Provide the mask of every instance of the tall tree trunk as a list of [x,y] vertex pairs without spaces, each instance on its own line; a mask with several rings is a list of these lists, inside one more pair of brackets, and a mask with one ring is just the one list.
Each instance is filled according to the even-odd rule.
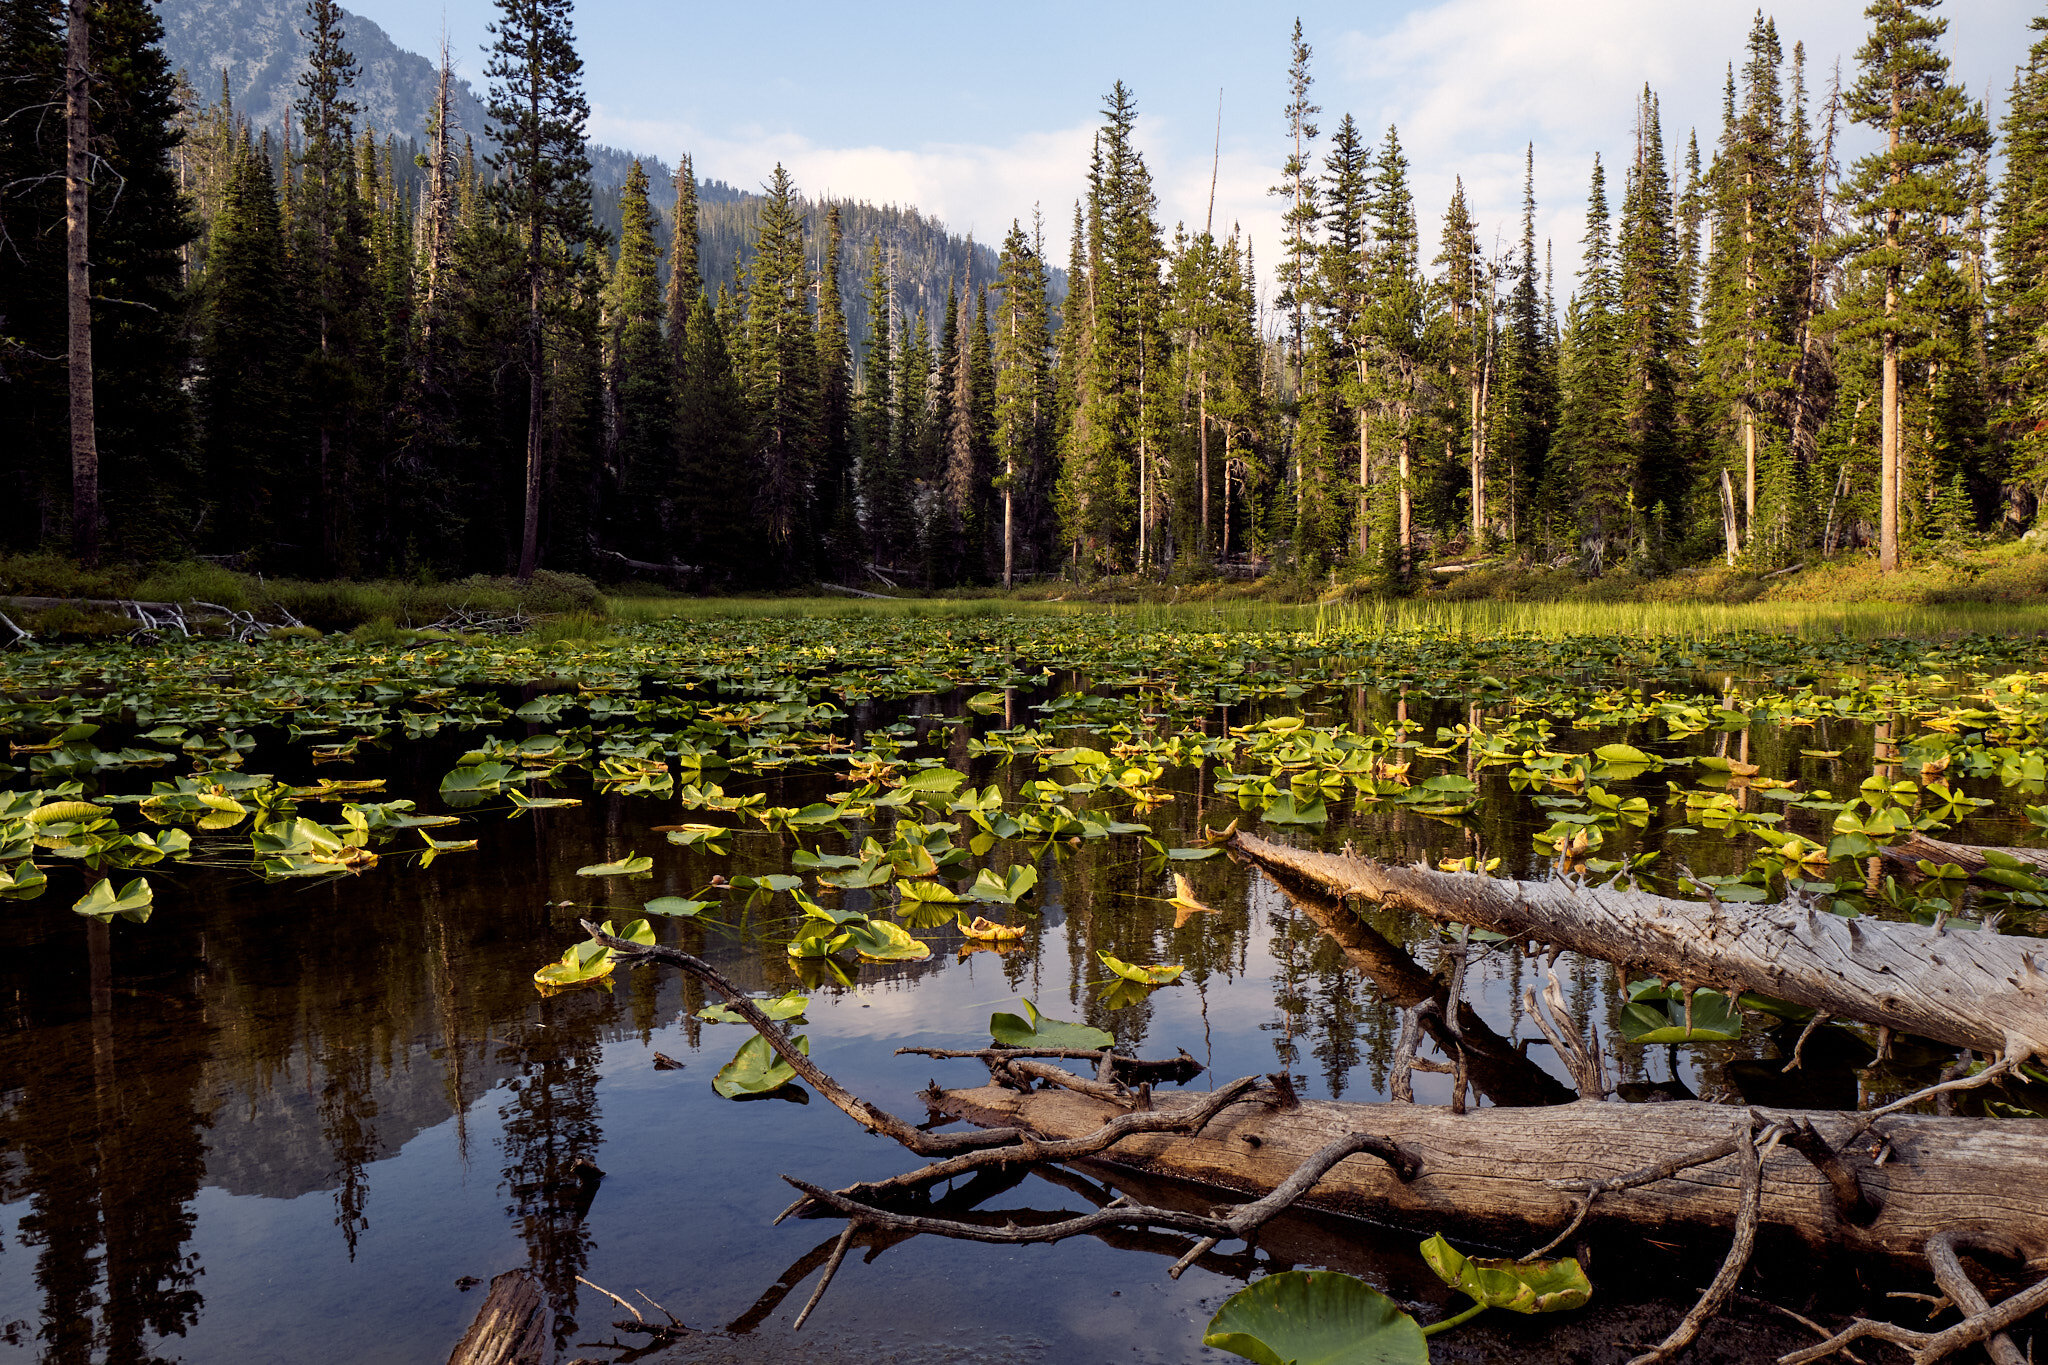
[[1368,363],[1362,354],[1358,363],[1361,397],[1358,413],[1358,482],[1357,546],[1359,554],[1363,556],[1368,553],[1370,542],[1370,520],[1368,499],[1369,485],[1369,436],[1368,417],[1364,392],[1369,376]]
[[1014,455],[1006,455],[1003,497],[1003,581],[1006,588],[1013,586],[1013,525]]
[[[1899,567],[1898,544],[1900,424],[1898,336],[1895,326],[1901,270],[1896,263],[1899,246],[1900,213],[1896,207],[1886,212],[1886,246],[1891,255],[1885,270],[1884,330],[1882,338],[1881,466],[1879,559],[1881,572],[1896,572]],[[1893,77],[1888,148],[1891,160],[1890,182],[1895,189],[1904,177],[1899,160],[1901,109],[1899,78]]]
[[1201,554],[1206,559],[1212,551],[1210,536],[1210,474],[1209,469],[1206,406],[1207,373],[1205,368],[1201,375],[1198,403],[1198,457],[1201,488],[1200,495],[1200,534]]
[[543,363],[541,245],[541,231],[537,212],[529,233],[529,398],[522,537],[518,576],[521,581],[530,580],[537,567],[539,522],[542,478],[543,422]]
[[1484,435],[1481,423],[1482,414],[1481,385],[1476,377],[1470,388],[1471,425],[1470,494],[1471,526],[1473,547],[1476,552],[1483,537],[1485,514],[1484,468]]
[[1404,435],[1401,439],[1398,467],[1397,505],[1398,509],[1398,531],[1400,550],[1400,571],[1404,576],[1410,571],[1413,555],[1412,499],[1410,487],[1412,436]]
[[1726,562],[1731,567],[1736,563],[1740,550],[1740,541],[1737,527],[1735,502],[1731,477],[1727,469],[1723,468],[1720,475],[1720,490]]
[[1745,457],[1745,494],[1743,523],[1745,540],[1753,536],[1756,508],[1758,453],[1758,436],[1756,415],[1753,407],[1745,405],[1742,415],[1743,434]]
[[90,32],[87,0],[68,0],[65,87],[66,143],[66,270],[69,412],[72,471],[72,548],[80,561],[95,564],[99,551],[99,465],[96,439],[92,345],[89,246]]

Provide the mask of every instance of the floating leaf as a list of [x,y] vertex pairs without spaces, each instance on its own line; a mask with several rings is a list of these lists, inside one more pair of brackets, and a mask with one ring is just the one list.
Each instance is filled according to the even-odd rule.
[[968,938],[986,942],[1011,942],[1022,939],[1028,931],[1027,926],[997,924],[977,915],[970,923],[963,918],[959,922],[960,931]]
[[1565,1311],[1581,1307],[1590,1299],[1592,1288],[1576,1258],[1522,1262],[1509,1259],[1470,1258],[1457,1251],[1439,1233],[1421,1244],[1421,1255],[1443,1282],[1486,1308],[1500,1308],[1526,1314]]
[[1030,865],[1012,866],[1000,877],[991,869],[983,868],[967,894],[970,899],[987,902],[1014,904],[1036,887],[1038,880],[1036,868]]
[[1183,874],[1176,872],[1174,876],[1175,882],[1175,895],[1168,901],[1176,910],[1175,928],[1181,928],[1192,915],[1200,913],[1214,914],[1219,912],[1202,902],[1195,896],[1190,880]]
[[1601,746],[1594,751],[1594,755],[1604,763],[1615,766],[1647,766],[1655,761],[1652,756],[1632,746],[1618,743]]
[[1164,985],[1177,979],[1184,969],[1183,965],[1136,965],[1121,960],[1104,951],[1098,950],[1098,957],[1112,972],[1126,980],[1143,985],[1152,986]]
[[1229,1297],[1207,1325],[1202,1344],[1266,1365],[1428,1365],[1429,1349],[1418,1323],[1385,1295],[1349,1275],[1326,1271],[1288,1271],[1266,1276]]
[[1324,799],[1317,797],[1305,803],[1298,803],[1292,792],[1281,792],[1267,807],[1263,813],[1263,818],[1266,822],[1276,824],[1320,824],[1327,822],[1328,814]]
[[929,958],[931,951],[929,945],[915,938],[901,926],[888,920],[863,919],[847,926],[849,944],[861,957],[873,961],[913,961]]
[[[771,1020],[781,1021],[801,1017],[808,1004],[808,997],[801,991],[793,989],[778,998],[755,1000],[756,1006]],[[699,1010],[696,1017],[711,1023],[749,1023],[747,1019],[722,1001]]]
[[1682,991],[1652,981],[1633,983],[1618,1023],[1626,1041],[1643,1045],[1733,1041],[1742,1035],[1743,1023],[1739,1009],[1723,993],[1704,989],[1693,991],[1689,1012]]
[[[757,1033],[746,1040],[732,1059],[716,1073],[712,1083],[717,1094],[729,1099],[766,1094],[794,1082],[797,1072],[777,1054],[766,1038]],[[808,1057],[810,1049],[807,1036],[798,1036],[792,1041],[797,1050]]]
[[1100,1049],[1112,1046],[1115,1040],[1111,1034],[1086,1025],[1052,1019],[1041,1015],[1031,1000],[1022,1001],[1027,1017],[1001,1012],[993,1014],[990,1020],[990,1035],[998,1045],[1009,1047]]
[[108,921],[118,915],[140,924],[149,918],[153,904],[153,890],[146,880],[138,877],[117,893],[110,879],[102,879],[72,907],[76,913]]
[[653,866],[653,858],[646,856],[636,856],[630,852],[623,858],[613,862],[588,865],[577,869],[576,875],[584,877],[624,876],[641,876],[650,872]]
[[674,917],[688,917],[696,915],[714,903],[675,896],[662,896],[644,903],[643,910],[650,914]]

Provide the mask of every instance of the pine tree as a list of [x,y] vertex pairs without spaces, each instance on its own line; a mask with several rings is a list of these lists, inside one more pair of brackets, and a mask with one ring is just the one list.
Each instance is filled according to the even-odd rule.
[[835,203],[827,210],[825,252],[819,276],[817,324],[818,466],[814,480],[816,495],[815,524],[843,556],[856,554],[857,529],[854,518],[853,472],[854,456],[852,365],[845,311],[842,304],[839,277],[843,246],[840,208]]
[[1438,291],[1449,310],[1447,338],[1452,357],[1448,365],[1453,376],[1462,378],[1465,390],[1469,527],[1474,548],[1478,548],[1486,534],[1485,410],[1492,357],[1492,288],[1490,267],[1481,254],[1476,223],[1471,216],[1461,178],[1457,179],[1440,236]]
[[672,491],[675,399],[672,360],[662,334],[664,309],[658,277],[659,258],[653,232],[654,214],[648,200],[648,179],[639,160],[630,167],[621,198],[622,221],[617,257],[604,298],[603,347],[612,486],[618,491],[611,526],[630,556],[654,561],[664,556],[675,525],[666,503]]
[[2030,27],[2041,36],[2031,46],[2026,64],[2016,73],[2003,124],[2005,166],[1995,210],[1994,255],[1999,267],[1994,292],[1996,331],[1993,352],[1999,387],[1999,423],[2008,448],[2010,478],[2030,488],[2037,507],[2048,483],[2048,14],[2030,20]]
[[751,423],[743,385],[711,299],[700,291],[684,327],[677,409],[677,462],[675,490],[675,549],[684,561],[726,581],[757,582],[767,578],[756,541],[761,531],[750,510],[753,491],[745,485]]
[[1682,310],[1684,293],[1679,268],[1675,218],[1662,140],[1657,99],[1646,86],[1638,104],[1635,155],[1630,168],[1617,238],[1618,300],[1628,381],[1626,418],[1635,456],[1631,484],[1636,509],[1675,504],[1688,483],[1678,440],[1678,380],[1684,366]]
[[[1038,236],[1028,237],[1015,219],[1000,255],[999,300],[993,340],[995,455],[1003,470],[995,484],[1002,497],[1002,575],[1005,588],[1015,584],[1019,492],[1030,489],[1048,451],[1052,383],[1046,273]],[[1027,537],[1027,545],[1036,546],[1036,537]]]
[[522,251],[526,309],[527,431],[518,568],[520,579],[530,579],[540,560],[541,492],[546,474],[544,440],[546,388],[545,311],[549,290],[578,266],[571,249],[590,237],[590,165],[583,135],[590,111],[581,87],[582,62],[575,49],[569,0],[496,0],[500,18],[490,28],[494,40],[485,74],[490,83],[487,107],[491,137],[500,150],[489,159],[498,176],[489,188],[494,200],[517,228]]
[[1289,315],[1289,360],[1299,374],[1303,363],[1316,267],[1316,238],[1320,212],[1310,147],[1320,132],[1313,119],[1321,108],[1310,101],[1312,47],[1305,41],[1299,17],[1293,26],[1289,72],[1289,101],[1285,109],[1290,152],[1282,167],[1282,181],[1268,192],[1287,201],[1288,206],[1283,215],[1283,256],[1278,272],[1280,288],[1274,305]]
[[1119,81],[1106,99],[1089,186],[1086,246],[1086,351],[1076,374],[1076,407],[1063,454],[1060,500],[1068,539],[1086,544],[1105,565],[1118,563],[1126,546],[1136,550],[1141,565],[1149,560],[1153,494],[1150,464],[1155,452],[1152,405],[1162,397],[1153,369],[1166,359],[1161,335],[1159,271],[1162,253],[1150,172],[1131,138],[1138,112],[1131,91]]
[[666,298],[667,308],[667,332],[672,348],[679,361],[684,351],[688,322],[704,286],[699,260],[699,214],[698,193],[691,156],[686,152],[679,159],[675,174],[676,203],[672,219],[673,227]]
[[870,329],[862,371],[862,383],[857,406],[857,425],[860,438],[859,485],[872,560],[883,565],[894,564],[902,544],[905,491],[902,478],[895,381],[897,370],[894,342],[894,304],[879,233],[870,241],[866,312]]
[[[1316,290],[1320,321],[1326,329],[1332,357],[1343,376],[1341,396],[1356,434],[1356,550],[1365,555],[1369,544],[1370,430],[1372,367],[1375,358],[1371,240],[1375,193],[1373,156],[1352,116],[1346,113],[1332,139],[1320,195],[1322,225],[1326,228],[1320,255]],[[1316,468],[1322,462],[1304,458],[1304,468]],[[1332,424],[1342,424],[1345,416],[1332,412]]]
[[1486,500],[1491,514],[1497,488],[1503,506],[1498,516],[1509,542],[1519,544],[1526,530],[1525,519],[1530,495],[1543,481],[1555,417],[1556,390],[1535,251],[1535,200],[1532,145],[1526,152],[1521,240],[1511,268],[1514,282],[1508,297],[1500,347],[1500,399],[1492,415],[1487,447],[1502,454],[1501,468],[1488,470],[1489,486]]
[[204,377],[198,391],[208,507],[208,542],[231,554],[267,545],[275,531],[277,485],[298,472],[283,463],[291,429],[292,370],[284,243],[279,206],[269,163],[245,144],[212,235],[206,286],[206,322],[200,350]]
[[1390,125],[1376,160],[1371,210],[1372,242],[1370,266],[1370,332],[1385,356],[1381,386],[1387,396],[1386,407],[1397,455],[1394,497],[1394,547],[1398,560],[1397,576],[1405,577],[1411,568],[1415,542],[1413,504],[1416,446],[1422,435],[1427,393],[1435,388],[1435,364],[1427,305],[1427,286],[1419,268],[1417,224],[1407,178],[1407,163],[1396,128]]
[[1625,352],[1619,288],[1614,269],[1604,168],[1596,155],[1589,190],[1583,264],[1579,287],[1571,306],[1561,367],[1561,397],[1557,450],[1558,476],[1567,481],[1567,504],[1573,509],[1581,545],[1590,546],[1595,565],[1600,564],[1612,537],[1628,535],[1636,449],[1627,425],[1629,375]]
[[810,305],[811,282],[801,207],[789,172],[777,164],[760,214],[758,247],[747,271],[748,392],[756,417],[756,443],[761,470],[757,507],[774,553],[788,577],[799,577],[809,569],[820,430],[818,396],[819,356]]
[[1844,190],[1846,205],[1859,224],[1840,246],[1852,269],[1852,287],[1836,306],[1835,329],[1845,339],[1876,339],[1881,369],[1880,525],[1879,562],[1884,573],[1900,568],[1899,539],[1903,403],[1901,365],[1903,349],[1932,332],[1933,323],[1914,288],[1932,261],[1947,259],[1963,248],[1960,225],[1968,212],[1963,175],[1969,154],[1989,147],[1989,129],[1960,86],[1948,81],[1948,61],[1937,45],[1948,25],[1932,15],[1940,0],[1873,0],[1864,13],[1873,23],[1870,37],[1858,53],[1859,79],[1844,97],[1850,118],[1883,134],[1885,146],[1860,160]]

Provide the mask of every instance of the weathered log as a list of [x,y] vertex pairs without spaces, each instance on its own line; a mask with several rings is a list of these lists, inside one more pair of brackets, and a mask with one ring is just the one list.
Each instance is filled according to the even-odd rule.
[[1697,985],[1761,992],[1798,1005],[2015,1060],[2048,1053],[2048,942],[1981,931],[1944,933],[1932,927],[1844,917],[1795,901],[1772,905],[1681,900],[1566,879],[1532,882],[1385,864],[1362,858],[1296,850],[1239,832],[1229,846],[1262,867],[1286,870],[1337,896],[1356,896],[1448,923],[1460,923],[1566,948],[1634,970]]
[[1961,867],[1966,874],[1976,876],[1988,866],[1987,853],[2003,854],[2038,871],[2048,872],[2048,850],[2013,847],[1982,846],[1953,843],[1913,833],[1894,844],[1880,847],[1877,854],[1887,863],[1910,868],[1924,860],[1940,865],[1951,863]]
[[493,1278],[489,1295],[469,1329],[450,1357],[449,1365],[541,1365],[549,1356],[548,1313],[541,1290],[530,1272],[522,1268],[505,1272]]
[[[1620,1179],[1693,1150],[1723,1144],[1715,1159],[1671,1176],[1601,1192],[1586,1221],[1592,1226],[1730,1228],[1736,1223],[1743,1184],[1733,1136],[1752,1110],[1695,1102],[1630,1105],[1586,1101],[1542,1108],[1482,1109],[1460,1116],[1438,1106],[1311,1101],[1280,1109],[1253,1099],[1231,1105],[1196,1133],[1131,1135],[1090,1161],[1257,1196],[1269,1193],[1329,1142],[1363,1130],[1387,1140],[1420,1166],[1409,1181],[1379,1158],[1348,1159],[1328,1171],[1302,1205],[1425,1231],[1454,1228],[1507,1245],[1539,1242],[1575,1217],[1586,1184]],[[1880,1119],[1868,1132],[1853,1112],[1754,1110],[1764,1123],[1809,1124],[1845,1166],[1876,1216],[1842,1208],[1834,1185],[1805,1155],[1780,1144],[1763,1158],[1761,1222],[1813,1247],[1919,1263],[1929,1237],[1954,1230],[1996,1235],[2029,1260],[2048,1253],[2048,1120],[1978,1120],[1900,1115]],[[1053,1141],[1094,1130],[1118,1107],[1066,1089],[1020,1091],[987,1086],[941,1093],[935,1110],[983,1126],[1025,1126]],[[1199,1094],[1154,1094],[1153,1103],[1168,1112],[1197,1103]]]

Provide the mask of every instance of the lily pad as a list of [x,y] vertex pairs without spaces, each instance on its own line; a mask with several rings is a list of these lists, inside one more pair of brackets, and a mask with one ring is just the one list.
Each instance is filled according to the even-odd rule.
[[1183,964],[1163,965],[1141,965],[1128,963],[1111,955],[1105,951],[1098,951],[1098,958],[1114,973],[1125,980],[1148,986],[1157,986],[1167,984],[1177,979],[1184,969]]
[[649,873],[653,866],[653,858],[646,856],[636,856],[630,852],[623,858],[612,862],[589,865],[577,869],[576,875],[584,877],[624,876],[640,876]]
[[117,892],[110,879],[102,879],[72,907],[76,913],[108,921],[118,915],[140,924],[149,918],[153,904],[153,890],[146,880],[138,877]]
[[1704,988],[1693,992],[1689,1016],[1683,992],[1651,981],[1633,983],[1618,1023],[1626,1041],[1643,1045],[1732,1041],[1742,1036],[1743,1022],[1739,1008],[1722,993]]
[[849,944],[862,957],[872,961],[914,961],[929,958],[931,951],[929,945],[917,939],[899,925],[887,920],[864,919],[848,924]]
[[1387,1296],[1351,1276],[1335,1272],[1289,1271],[1267,1276],[1229,1297],[1208,1324],[1202,1343],[1264,1365],[1428,1365],[1429,1349],[1419,1325]]
[[1457,1251],[1439,1234],[1421,1244],[1421,1255],[1440,1279],[1482,1306],[1527,1314],[1564,1311],[1581,1307],[1590,1299],[1592,1288],[1577,1259],[1569,1258],[1522,1263],[1509,1259],[1470,1258]]
[[1031,1000],[1022,1001],[1026,1018],[1004,1012],[993,1013],[990,1020],[990,1034],[996,1043],[1004,1047],[1099,1049],[1110,1047],[1114,1042],[1113,1036],[1105,1031],[1081,1024],[1052,1019],[1041,1015]]
[[643,909],[646,913],[673,917],[690,917],[696,915],[714,903],[675,896],[663,896],[643,903]]
[[[801,991],[792,989],[780,997],[755,1001],[756,1006],[772,1020],[780,1021],[801,1017],[808,1004],[808,997]],[[696,1017],[711,1023],[748,1023],[746,1019],[725,1003],[721,1002],[706,1007],[698,1011]]]
[[1010,867],[1000,877],[991,869],[983,868],[967,894],[970,899],[987,902],[1013,904],[1036,888],[1038,880],[1036,868],[1028,865]]
[[969,938],[986,942],[1011,942],[1022,939],[1028,931],[1027,926],[998,924],[977,915],[970,923],[962,916],[959,925],[962,934]]
[[[745,1041],[731,1060],[717,1072],[712,1082],[714,1090],[722,1097],[729,1099],[768,1094],[796,1080],[796,1070],[779,1056],[764,1037],[756,1033]],[[810,1049],[807,1036],[799,1035],[793,1041],[796,1049],[808,1057]]]

